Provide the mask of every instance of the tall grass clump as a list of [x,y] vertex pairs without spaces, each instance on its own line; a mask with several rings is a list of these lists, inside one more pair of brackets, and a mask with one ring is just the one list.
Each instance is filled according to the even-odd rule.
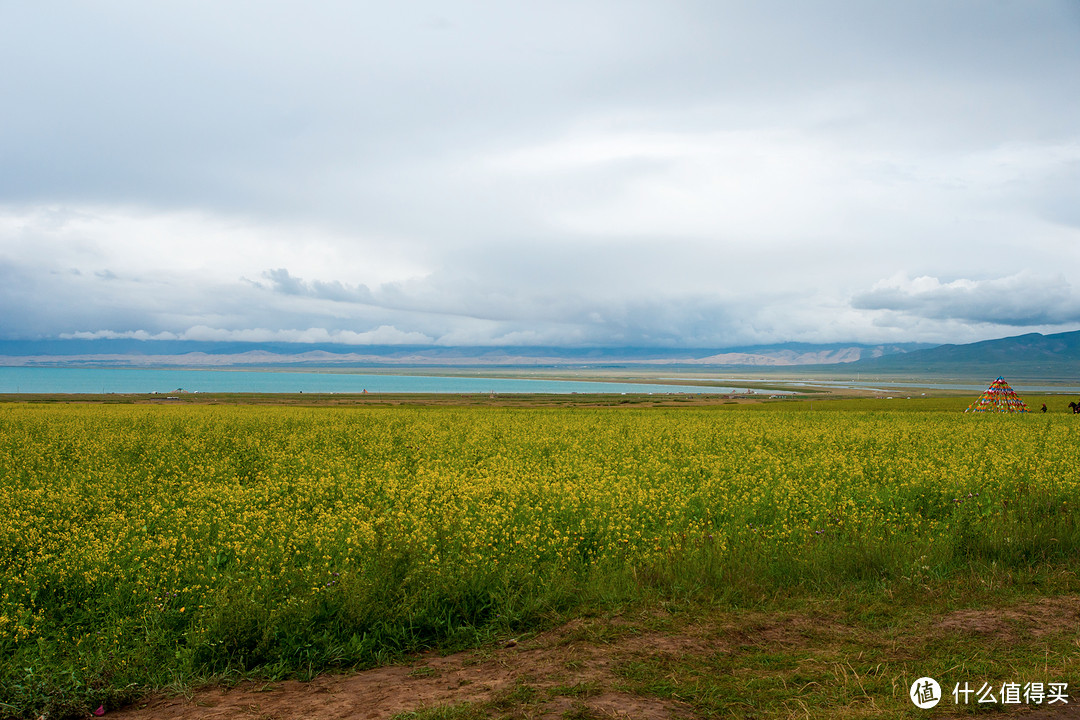
[[0,715],[57,717],[123,701],[147,687],[189,683],[206,677],[307,677],[325,669],[374,665],[422,648],[466,646],[497,633],[561,617],[586,603],[632,600],[653,594],[716,594],[734,599],[779,589],[828,591],[859,584],[903,584],[971,573],[1073,564],[1080,548],[1073,452],[1079,436],[1070,416],[973,417],[953,412],[805,411],[744,412],[708,409],[303,408],[7,405],[0,411]]

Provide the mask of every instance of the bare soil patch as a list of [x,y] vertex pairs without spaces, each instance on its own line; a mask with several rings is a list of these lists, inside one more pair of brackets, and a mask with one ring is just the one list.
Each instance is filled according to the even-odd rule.
[[413,658],[411,664],[377,668],[346,675],[324,675],[310,682],[285,681],[260,685],[250,683],[230,689],[206,688],[188,696],[147,698],[136,706],[109,714],[125,720],[239,718],[266,720],[297,720],[307,718],[382,720],[395,714],[437,706],[497,702],[526,688],[537,718],[560,718],[572,711],[584,710],[597,717],[645,720],[671,720],[695,717],[689,707],[671,701],[635,695],[621,690],[612,668],[622,658],[644,655],[657,656],[709,650],[709,645],[698,628],[672,633],[623,631],[617,624],[610,638],[607,624],[594,635],[590,622],[576,621],[526,641],[513,641],[497,649],[483,649],[442,656],[431,652]]
[[[132,720],[214,719],[293,720],[305,718],[385,720],[397,714],[472,703],[475,712],[466,717],[561,719],[690,720],[700,717],[695,706],[678,700],[679,695],[652,691],[627,679],[626,669],[644,664],[677,683],[695,683],[694,670],[716,660],[750,684],[773,674],[810,687],[819,683],[796,679],[812,664],[832,666],[844,691],[832,699],[846,704],[835,716],[849,718],[894,717],[898,703],[905,708],[905,674],[898,675],[892,698],[879,686],[859,690],[873,671],[860,659],[870,644],[891,645],[887,663],[920,665],[918,646],[929,636],[959,634],[981,645],[1002,642],[1040,643],[1052,633],[1076,632],[1080,644],[1080,596],[1066,595],[1001,608],[956,610],[941,615],[889,639],[827,613],[747,611],[675,619],[644,613],[639,616],[578,619],[542,634],[455,654],[426,653],[409,658],[407,663],[345,674],[321,676],[310,682],[249,683],[235,688],[208,687],[180,697],[155,696],[108,716]],[[1023,706],[978,714],[990,719],[1080,720],[1080,699],[1070,683],[1071,702],[1031,708]],[[761,656],[798,659],[799,667],[770,669],[752,662]],[[933,717],[965,717],[971,710],[942,704]],[[826,717],[821,706],[810,709],[791,704],[792,717]],[[767,710],[761,717],[786,717]]]
[[1058,632],[1065,626],[1074,626],[1080,633],[1080,597],[1066,596],[1044,599],[1011,608],[957,610],[941,618],[934,626],[939,631],[988,636],[1004,641],[1013,641],[1022,636],[1039,637]]

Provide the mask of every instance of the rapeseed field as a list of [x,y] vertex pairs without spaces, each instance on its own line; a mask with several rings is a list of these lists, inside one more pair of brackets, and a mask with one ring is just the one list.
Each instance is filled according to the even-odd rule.
[[29,717],[122,700],[150,687],[232,676],[307,676],[328,668],[371,665],[419,648],[465,646],[497,628],[523,627],[588,603],[631,598],[640,593],[709,594],[735,602],[759,592],[795,587],[823,592],[852,583],[939,583],[974,566],[1006,569],[1070,563],[1080,552],[1078,426],[1071,416],[975,417],[956,412],[778,410],[758,412],[710,408],[322,408],[7,404],[0,406],[0,714]]

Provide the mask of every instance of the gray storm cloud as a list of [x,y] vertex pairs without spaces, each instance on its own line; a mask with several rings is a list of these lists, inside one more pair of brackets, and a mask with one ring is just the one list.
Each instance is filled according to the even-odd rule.
[[1046,326],[1080,323],[1080,296],[1063,276],[1043,277],[1028,273],[1008,277],[977,281],[962,279],[942,284],[937,278],[921,277],[910,280],[903,278],[878,283],[873,289],[854,298],[852,304],[857,309],[893,311],[927,319],[956,320],[1005,326]]
[[272,283],[273,290],[288,295],[306,296],[339,302],[373,304],[373,297],[371,291],[363,284],[350,287],[338,281],[323,282],[319,281],[308,282],[290,275],[286,268],[277,268],[263,273],[264,277]]
[[112,0],[54,10],[40,4],[6,4],[0,14],[0,87],[0,317],[1,337],[97,336],[266,338],[338,342],[724,345],[783,342],[979,340],[1010,328],[1080,328],[1071,277],[1080,264],[1080,226],[1075,199],[1080,159],[1080,10],[1071,2],[795,3],[559,1],[532,6],[501,3],[241,2],[168,5]]

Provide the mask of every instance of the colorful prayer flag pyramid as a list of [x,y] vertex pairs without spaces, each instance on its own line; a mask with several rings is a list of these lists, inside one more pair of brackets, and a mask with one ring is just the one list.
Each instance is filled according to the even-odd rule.
[[999,376],[964,412],[1002,412],[1011,413],[1018,412],[1023,413],[1028,412],[1027,406],[1003,378]]

